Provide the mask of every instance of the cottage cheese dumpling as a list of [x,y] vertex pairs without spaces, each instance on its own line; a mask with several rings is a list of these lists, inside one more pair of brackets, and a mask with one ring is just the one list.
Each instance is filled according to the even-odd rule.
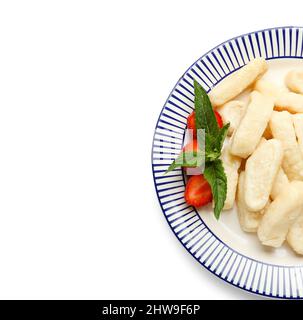
[[259,142],[266,128],[268,122],[271,116],[273,109],[273,104],[272,99],[267,97],[256,91],[251,93],[251,99],[242,118],[238,128],[236,130],[233,135],[231,145],[231,153],[236,156],[246,158],[253,153]]
[[279,139],[282,143],[284,154],[282,165],[283,169],[287,176],[289,180],[303,180],[303,156],[298,145],[296,138],[295,129],[294,129],[292,116],[289,112],[285,111],[279,112],[275,110],[272,114],[270,121],[270,127],[274,138]]
[[303,95],[288,91],[286,87],[280,86],[277,85],[263,79],[261,79],[256,82],[255,86],[255,90],[256,90],[267,96],[269,96],[274,100],[275,109],[280,110],[284,110],[288,111],[292,113],[296,113],[303,112]]
[[228,135],[231,136],[238,126],[243,115],[245,111],[245,103],[241,101],[235,100],[227,103],[217,109],[221,116],[224,124],[229,123],[230,123],[230,126],[228,130]]
[[214,107],[220,106],[231,100],[244,91],[248,87],[253,84],[255,80],[267,70],[267,64],[264,58],[256,58],[240,69],[229,76],[221,82],[213,89],[211,91],[209,95],[211,102]]
[[268,201],[276,176],[281,165],[283,154],[282,144],[279,140],[275,139],[267,140],[262,142],[246,162],[245,179],[244,187],[245,189],[245,203],[249,211],[259,211],[263,209]]
[[246,172],[242,171],[239,176],[239,179],[237,191],[237,209],[239,221],[242,230],[246,232],[257,232],[258,227],[260,223],[262,217],[263,211],[257,212],[253,212],[248,210],[245,203],[245,190],[246,192],[244,185],[245,177],[245,173]]
[[289,229],[292,224],[293,224],[300,214],[300,210],[303,205],[303,181],[292,181],[287,185],[283,187],[283,188],[276,198],[268,207],[264,215],[258,228],[258,235],[259,239],[263,245],[274,247],[280,247],[285,240]]
[[284,149],[290,148],[297,145],[296,137],[293,125],[292,116],[289,112],[285,111],[273,111],[269,123],[271,131],[274,137],[275,138],[281,141]]
[[238,181],[238,170],[241,164],[241,158],[232,155],[229,150],[229,145],[226,145],[223,149],[222,153],[221,158],[227,179],[227,192],[226,199],[225,201],[223,210],[228,210],[232,208],[234,204],[236,192]]
[[273,138],[270,127],[269,128],[269,124],[268,124],[263,134],[263,136],[265,139],[269,139]]
[[270,196],[272,200],[274,200],[280,192],[284,186],[286,186],[289,182],[289,181],[283,169],[281,168],[280,168],[275,178],[272,188]]
[[303,94],[303,69],[299,70],[293,70],[288,73],[285,78],[285,83],[290,90],[296,93]]
[[275,104],[275,108],[279,110],[286,110],[292,113],[302,113],[303,111],[303,95],[292,92],[288,92],[277,96],[274,102]]
[[297,114],[293,115],[293,123],[297,139],[299,147],[303,155],[303,113],[299,113],[301,114]]
[[287,237],[287,241],[288,243],[294,251],[298,254],[303,255],[303,208],[299,208],[300,213],[299,216],[295,222],[292,225],[289,230]]
[[284,156],[282,165],[283,169],[287,175],[287,176],[290,181],[295,180],[299,180],[303,181],[303,158],[302,153],[298,145],[291,148],[284,150]]
[[274,99],[278,96],[285,93],[289,92],[286,87],[280,86],[269,81],[263,79],[259,79],[255,84],[255,90],[256,90],[265,95],[268,96],[272,97]]

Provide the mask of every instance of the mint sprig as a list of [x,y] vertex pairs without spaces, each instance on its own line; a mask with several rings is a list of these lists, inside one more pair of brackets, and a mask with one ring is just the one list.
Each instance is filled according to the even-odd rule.
[[227,179],[221,159],[220,159],[222,147],[227,134],[228,129],[230,125],[229,123],[220,128],[219,128],[214,111],[209,98],[206,92],[200,84],[194,79],[195,104],[196,124],[196,130],[205,129],[205,165],[204,176],[210,185],[212,190],[214,205],[214,214],[217,220],[219,218],[226,199],[227,187]]
[[229,123],[220,128],[218,125],[214,111],[209,98],[206,92],[200,84],[194,79],[194,86],[195,98],[194,102],[195,106],[195,116],[198,144],[198,150],[194,150],[189,152],[183,150],[175,161],[171,164],[166,172],[171,171],[179,167],[200,167],[204,161],[205,165],[204,176],[210,185],[212,191],[214,203],[214,214],[217,219],[219,219],[222,210],[226,199],[227,189],[227,179],[222,162],[220,158],[223,145],[230,124]]
[[214,148],[218,151],[221,152],[225,138],[226,138],[228,130],[230,126],[230,123],[225,124],[220,130],[218,134],[215,138],[214,144]]
[[220,129],[217,122],[210,100],[206,92],[200,84],[194,79],[194,89],[195,97],[194,101],[195,107],[195,113],[196,129],[204,129],[206,134],[216,137],[218,134]]
[[182,151],[182,152],[172,163],[169,167],[166,172],[167,173],[179,167],[200,167],[203,163],[205,160],[205,153],[201,150],[197,150],[199,151]]
[[224,169],[223,164],[221,159],[215,159],[217,160],[207,163],[204,172],[204,176],[210,185],[212,190],[213,198],[215,206],[214,207],[214,214],[217,220],[219,218],[222,210],[226,199],[227,189],[227,178]]

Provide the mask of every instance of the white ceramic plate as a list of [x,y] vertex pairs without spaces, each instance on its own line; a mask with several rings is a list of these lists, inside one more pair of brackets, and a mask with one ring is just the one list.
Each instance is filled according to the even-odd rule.
[[160,205],[169,225],[186,250],[202,265],[217,276],[231,284],[245,290],[261,295],[278,298],[303,299],[303,257],[298,256],[285,245],[279,249],[269,249],[262,246],[259,242],[255,234],[248,234],[242,231],[239,225],[236,212],[236,208],[222,213],[219,221],[215,220],[211,206],[197,210],[184,202],[184,192],[185,186],[183,172],[178,169],[163,177],[163,175],[169,165],[180,151],[185,137],[186,123],[187,116],[193,111],[193,79],[197,80],[208,91],[224,78],[240,68],[253,58],[262,56],[268,60],[269,66],[269,71],[266,75],[272,82],[282,82],[286,72],[294,68],[303,67],[303,27],[280,27],[254,32],[234,38],[223,43],[210,51],[197,60],[182,76],[170,94],[161,112],[156,126],[152,151],[152,166],[155,185]]

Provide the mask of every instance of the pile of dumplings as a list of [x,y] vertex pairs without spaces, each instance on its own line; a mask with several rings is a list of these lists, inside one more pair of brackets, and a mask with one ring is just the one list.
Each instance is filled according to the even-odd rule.
[[[221,115],[225,123],[229,122],[230,126],[228,134],[230,137],[225,145],[221,156],[227,177],[227,195],[224,210],[230,210],[236,202],[240,226],[246,232],[256,233],[262,245],[278,248],[286,241],[297,254],[303,255],[303,70],[294,70],[288,73],[285,78],[285,85],[279,86],[263,78],[268,68],[267,62],[262,57],[253,60],[218,84],[209,94],[213,106]],[[237,98],[244,91],[249,93],[249,102],[245,103]]]

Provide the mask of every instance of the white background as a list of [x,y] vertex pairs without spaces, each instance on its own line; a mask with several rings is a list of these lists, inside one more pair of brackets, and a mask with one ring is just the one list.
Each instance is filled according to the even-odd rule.
[[0,6],[0,298],[54,299],[256,299],[251,295],[226,284],[202,268],[182,247],[169,228],[160,210],[154,190],[151,171],[150,156],[153,132],[160,110],[173,86],[185,70],[201,55],[221,42],[240,34],[268,27],[291,25],[302,25],[302,1],[289,1],[280,8],[278,2],[264,1],[167,1],[53,1],[1,1]]

